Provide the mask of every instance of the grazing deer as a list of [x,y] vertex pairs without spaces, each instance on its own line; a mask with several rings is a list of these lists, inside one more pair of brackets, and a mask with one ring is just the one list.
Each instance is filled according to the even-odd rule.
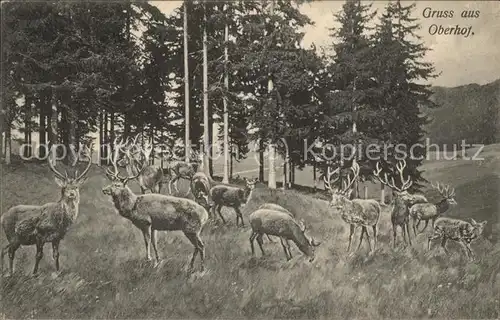
[[[292,217],[294,217],[294,216],[290,211],[279,205],[272,203],[264,203],[257,208],[260,209],[267,209],[271,210],[280,211],[286,213]],[[288,240],[283,238],[280,238],[280,240],[286,255],[287,255],[287,259],[291,259],[292,257],[291,252],[290,250],[291,246]],[[300,219],[296,221],[301,225],[302,228],[305,228],[304,220]],[[267,237],[270,242],[274,242],[268,234],[266,234]]]
[[201,259],[201,269],[204,270],[204,245],[200,237],[200,233],[202,228],[208,219],[208,212],[193,200],[158,194],[149,194],[137,195],[133,193],[127,185],[127,182],[138,177],[142,172],[147,162],[143,162],[143,167],[133,176],[122,177],[119,172],[116,162],[118,157],[118,152],[116,148],[111,160],[114,170],[106,169],[106,176],[110,179],[112,183],[102,189],[103,193],[112,197],[116,209],[121,216],[131,221],[142,233],[144,238],[146,251],[146,259],[151,261],[150,248],[150,244],[153,248],[157,263],[161,262],[157,250],[156,231],[174,231],[178,230],[183,232],[193,245],[195,249],[190,262],[189,272],[193,270],[195,259],[199,252]]
[[463,220],[441,217],[436,220],[434,227],[434,234],[428,237],[428,250],[430,250],[432,240],[441,239],[441,246],[447,255],[449,253],[446,247],[447,240],[457,241],[461,244],[470,260],[474,260],[474,254],[469,244],[483,234],[484,228],[488,221],[478,223],[472,218],[470,223]]
[[[347,177],[347,181],[342,181],[343,187],[340,189],[332,186],[332,184],[340,179],[340,167],[332,171],[328,166],[327,174],[324,178],[325,186],[330,192],[332,196],[329,206],[341,212],[341,218],[350,225],[349,243],[347,251],[350,251],[352,239],[356,226],[361,226],[362,229],[359,244],[357,248],[358,250],[362,243],[364,234],[366,235],[370,251],[374,252],[376,250],[377,236],[377,225],[380,215],[381,209],[380,205],[376,200],[370,199],[356,199],[350,200],[353,185],[359,175],[359,165],[354,161],[351,169],[353,177],[349,173]],[[370,242],[370,237],[366,228],[372,226],[374,241],[373,251]],[[332,181],[331,179],[333,175],[339,175]]]
[[225,185],[216,185],[210,189],[210,197],[213,202],[213,214],[215,217],[215,209],[217,211],[224,224],[227,223],[221,213],[221,209],[223,206],[232,207],[235,211],[237,215],[236,222],[237,227],[239,219],[241,219],[241,223],[244,228],[244,223],[242,214],[240,210],[240,206],[248,204],[251,198],[252,193],[255,187],[255,185],[258,179],[253,179],[249,180],[245,178],[244,179],[246,185],[245,188],[236,187]]
[[138,175],[137,180],[140,186],[142,194],[145,194],[148,189],[152,193],[161,193],[161,189],[164,183],[167,183],[168,193],[171,194],[171,177],[168,168],[166,169],[156,165],[148,165],[150,156],[152,149],[151,145],[147,143],[142,149],[137,143],[138,133],[131,143],[128,140],[124,143],[115,139],[115,148],[121,148],[125,155],[118,163],[121,166],[125,166],[127,173],[131,176],[135,175],[143,165],[138,155],[142,154],[146,157],[144,160],[146,164],[142,173]]
[[431,184],[434,188],[438,190],[443,199],[436,203],[417,203],[410,207],[410,215],[413,221],[413,230],[416,237],[416,231],[421,221],[425,221],[425,224],[423,228],[420,232],[423,232],[426,228],[430,219],[432,222],[432,228],[434,229],[435,222],[438,217],[449,209],[451,205],[456,205],[457,203],[454,198],[455,194],[455,189],[450,190],[450,186],[446,185],[441,186],[438,181],[437,185]]
[[312,238],[308,237],[305,233],[305,225],[296,221],[289,213],[282,211],[267,209],[259,209],[250,214],[249,221],[252,228],[252,233],[249,240],[250,240],[252,255],[255,255],[254,245],[254,241],[256,238],[263,256],[265,252],[263,248],[263,236],[264,234],[277,236],[286,241],[286,245],[282,242],[287,261],[292,258],[290,251],[288,240],[293,241],[302,253],[309,257],[309,261],[312,262],[315,257],[315,247],[319,246],[321,242],[317,242]]
[[401,160],[396,165],[396,169],[399,175],[401,185],[397,187],[393,176],[390,181],[386,172],[382,178],[381,174],[382,170],[378,161],[376,165],[376,170],[373,171],[375,177],[383,184],[392,189],[394,194],[395,194],[394,205],[391,215],[391,220],[393,231],[393,246],[396,246],[397,229],[398,225],[402,230],[403,241],[406,243],[406,235],[408,235],[408,241],[410,245],[412,244],[409,229],[409,208],[417,203],[424,203],[429,201],[422,195],[416,194],[411,194],[407,191],[413,183],[410,176],[406,179],[404,177],[404,170],[406,167],[406,160]]
[[91,165],[91,146],[85,148],[87,152],[88,163],[84,171],[80,174],[76,171],[74,177],[69,177],[66,171],[64,175],[57,170],[48,156],[48,163],[50,170],[55,174],[55,181],[61,190],[61,197],[58,202],[47,203],[41,206],[33,205],[19,205],[11,208],[6,213],[2,215],[0,221],[8,241],[8,245],[3,248],[1,255],[1,262],[3,270],[3,257],[8,251],[10,275],[14,270],[13,262],[16,250],[22,245],[27,246],[32,245],[36,245],[36,257],[33,274],[37,273],[40,262],[43,256],[43,248],[45,243],[51,241],[56,270],[59,271],[59,245],[71,226],[75,221],[78,215],[80,198],[79,189],[84,182]]

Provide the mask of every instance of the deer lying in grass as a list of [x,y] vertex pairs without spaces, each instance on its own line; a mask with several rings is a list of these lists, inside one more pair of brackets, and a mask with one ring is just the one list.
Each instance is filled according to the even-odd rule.
[[127,185],[127,182],[138,177],[144,168],[144,165],[134,176],[121,177],[119,171],[116,161],[118,157],[118,152],[114,152],[111,160],[114,170],[106,169],[106,176],[113,182],[102,189],[103,193],[112,197],[115,207],[120,215],[129,220],[142,232],[144,238],[146,251],[146,259],[151,261],[150,248],[150,244],[153,248],[157,263],[161,262],[157,250],[156,231],[173,231],[178,230],[183,232],[193,245],[195,249],[189,267],[189,273],[193,270],[195,259],[199,252],[201,259],[201,269],[204,270],[204,245],[200,237],[201,230],[208,219],[208,212],[193,200],[158,194],[149,194],[137,195],[133,193]]
[[470,223],[463,220],[441,217],[436,220],[434,227],[434,234],[428,237],[428,251],[431,247],[431,241],[438,239],[441,239],[441,246],[447,255],[449,253],[446,247],[447,240],[457,241],[461,244],[470,260],[474,260],[474,254],[470,246],[471,242],[477,239],[483,232],[487,221],[478,223],[472,218]]
[[137,143],[138,134],[131,142],[128,139],[124,144],[122,141],[118,142],[116,138],[113,146],[122,150],[126,156],[117,162],[121,166],[125,166],[128,174],[131,176],[135,176],[143,165],[139,156],[141,153],[145,156],[144,160],[146,164],[143,171],[138,175],[137,180],[140,186],[142,194],[145,194],[148,189],[151,193],[161,193],[162,186],[166,182],[168,189],[168,193],[171,194],[171,176],[169,170],[156,165],[148,165],[152,147],[147,143],[142,149]]
[[3,248],[1,255],[1,262],[3,270],[3,257],[8,251],[10,275],[14,270],[13,262],[16,250],[22,245],[26,246],[31,245],[36,245],[36,257],[33,274],[37,273],[40,262],[43,256],[43,248],[45,243],[51,241],[56,270],[59,271],[59,245],[71,226],[75,221],[78,215],[80,198],[79,189],[84,182],[91,165],[91,147],[86,147],[88,164],[81,174],[76,171],[74,177],[69,177],[66,171],[64,175],[55,168],[49,156],[48,164],[50,169],[54,174],[56,183],[61,189],[61,197],[58,202],[45,204],[40,206],[32,205],[20,205],[13,207],[1,216],[1,224],[8,240],[8,245]]
[[[329,206],[335,208],[341,212],[341,218],[350,225],[349,243],[347,251],[350,251],[352,239],[356,226],[361,226],[362,229],[359,244],[357,248],[358,250],[362,243],[364,234],[366,235],[370,251],[374,252],[376,250],[377,236],[377,225],[380,215],[381,209],[380,205],[376,200],[370,199],[356,199],[350,200],[350,196],[352,192],[352,186],[356,180],[359,174],[359,166],[355,161],[351,168],[354,177],[351,177],[350,172],[347,177],[347,181],[342,181],[343,187],[340,189],[332,186],[332,184],[340,179],[340,167],[332,171],[328,168],[327,174],[324,178],[326,188],[329,190],[332,196]],[[366,227],[372,227],[374,240],[373,251],[370,242],[370,238]],[[332,182],[331,178],[335,175],[339,175]]]
[[236,222],[237,227],[239,219],[241,219],[242,228],[244,227],[244,223],[242,214],[240,210],[240,206],[248,204],[251,198],[251,195],[255,187],[255,185],[258,179],[253,179],[249,180],[244,178],[246,184],[245,188],[236,187],[225,185],[216,185],[210,189],[210,197],[213,202],[213,214],[215,217],[215,209],[217,211],[224,224],[227,223],[221,213],[221,209],[223,206],[232,207],[235,211],[237,215]]
[[408,241],[410,245],[412,244],[409,229],[409,208],[415,204],[428,202],[426,198],[422,195],[416,194],[411,194],[407,191],[413,183],[410,176],[406,179],[404,177],[404,170],[406,167],[406,160],[401,160],[396,165],[396,169],[399,175],[401,185],[397,187],[393,176],[390,181],[386,172],[382,178],[381,174],[382,170],[380,166],[380,162],[377,161],[376,168],[373,172],[380,182],[392,189],[394,194],[395,194],[394,205],[391,215],[391,220],[393,231],[393,246],[396,247],[397,227],[401,227],[403,239],[406,245],[406,235],[408,235]]
[[292,258],[290,251],[288,240],[292,241],[296,244],[300,251],[309,257],[309,261],[312,262],[315,257],[315,247],[319,246],[321,242],[317,242],[312,238],[308,237],[305,233],[305,225],[296,221],[289,213],[283,211],[268,209],[259,209],[251,213],[249,217],[250,224],[252,228],[252,233],[250,237],[250,242],[252,255],[255,255],[254,245],[254,241],[256,238],[263,256],[265,252],[263,248],[263,236],[264,234],[277,236],[286,241],[287,246],[282,240],[282,244],[287,260]]
[[423,232],[427,227],[429,220],[433,221],[432,222],[432,228],[434,229],[435,222],[438,217],[449,209],[451,205],[456,205],[457,203],[454,198],[455,194],[455,189],[450,190],[450,186],[447,185],[441,186],[438,182],[437,185],[431,184],[434,188],[438,190],[443,199],[436,203],[417,203],[410,207],[410,215],[413,221],[413,230],[416,237],[416,231],[421,221],[425,221],[425,224],[423,228],[420,232]]

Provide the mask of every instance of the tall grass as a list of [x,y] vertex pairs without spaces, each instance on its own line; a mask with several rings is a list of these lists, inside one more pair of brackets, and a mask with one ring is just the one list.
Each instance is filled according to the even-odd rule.
[[[413,246],[392,248],[388,208],[383,212],[379,226],[378,249],[374,255],[369,255],[367,246],[350,255],[346,252],[348,227],[339,217],[330,213],[326,202],[298,192],[257,188],[244,212],[247,228],[235,227],[235,211],[223,209],[229,225],[210,222],[201,233],[206,246],[206,272],[186,277],[186,267],[193,248],[180,232],[160,232],[159,247],[163,261],[157,268],[145,261],[142,235],[130,222],[117,214],[110,200],[100,191],[107,182],[96,169],[81,191],[80,216],[61,244],[61,272],[56,274],[48,245],[37,276],[31,276],[35,250],[29,247],[19,249],[15,260],[17,270],[13,277],[2,277],[2,312],[6,318],[275,318],[299,319],[366,318],[499,318],[500,276],[500,244],[481,239],[472,245],[479,259],[470,264],[457,246],[450,242],[451,256],[446,256],[435,242],[435,249],[427,253],[425,234],[418,235]],[[256,257],[250,256],[248,214],[264,202],[273,202],[282,205],[307,222],[309,233],[322,242],[314,261],[310,264],[295,247],[291,250],[295,258],[287,262],[279,242],[264,244],[269,256],[261,257],[259,249]],[[57,199],[59,193],[46,166],[24,164],[4,171],[2,182],[2,213],[14,205],[24,203],[40,204]],[[0,239],[5,243],[3,231]]]

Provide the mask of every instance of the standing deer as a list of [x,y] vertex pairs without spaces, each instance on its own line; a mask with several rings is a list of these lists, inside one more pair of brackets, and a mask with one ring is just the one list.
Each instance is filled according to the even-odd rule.
[[241,219],[241,223],[244,228],[244,223],[242,214],[240,210],[240,206],[244,204],[245,205],[249,203],[253,191],[256,183],[259,179],[253,179],[249,180],[245,178],[244,179],[246,185],[245,188],[236,187],[225,185],[216,185],[210,189],[210,197],[213,202],[213,214],[215,217],[215,209],[217,211],[224,224],[227,223],[221,213],[221,209],[223,206],[232,207],[235,211],[237,215],[236,222],[237,227],[239,219]]
[[434,188],[438,190],[443,199],[436,203],[421,203],[415,204],[410,207],[410,215],[413,221],[413,230],[416,237],[416,231],[421,221],[425,221],[425,224],[423,228],[420,232],[423,232],[426,228],[430,219],[432,222],[432,228],[434,229],[435,222],[438,217],[449,209],[451,205],[456,205],[457,203],[454,198],[455,194],[455,189],[450,190],[450,186],[446,185],[441,186],[438,181],[437,185],[431,184]]
[[[342,188],[340,189],[332,186],[332,184],[340,179],[340,167],[332,171],[330,167],[328,167],[327,175],[324,178],[325,185],[330,192],[332,196],[329,206],[341,212],[341,218],[350,225],[349,243],[347,251],[350,251],[352,239],[356,226],[361,226],[362,229],[359,244],[357,248],[358,250],[362,243],[364,234],[366,235],[370,251],[374,252],[376,250],[377,236],[377,225],[380,215],[381,209],[380,205],[376,200],[370,199],[356,199],[350,200],[350,196],[352,192],[352,186],[356,180],[359,174],[359,165],[354,161],[351,169],[353,176],[349,173],[347,177],[347,181],[342,181]],[[374,241],[373,251],[370,242],[370,237],[366,228],[372,226]],[[331,178],[335,175],[338,175],[333,182]]]
[[463,220],[442,217],[437,219],[434,228],[434,234],[428,237],[428,251],[431,247],[431,241],[438,239],[441,239],[441,246],[446,254],[450,254],[446,248],[447,239],[458,242],[461,244],[470,260],[474,260],[474,255],[472,250],[470,247],[471,242],[481,236],[487,221],[478,223],[472,218],[470,223]]
[[69,177],[67,170],[64,175],[55,168],[49,156],[48,163],[50,170],[54,173],[56,184],[60,187],[61,197],[58,202],[47,203],[41,206],[35,205],[19,205],[11,208],[6,213],[2,215],[0,221],[9,243],[3,249],[1,255],[1,262],[3,270],[3,258],[6,252],[8,252],[10,274],[13,274],[14,268],[13,262],[16,250],[22,245],[27,246],[32,245],[36,245],[36,257],[33,274],[37,273],[40,262],[43,256],[43,250],[44,244],[48,242],[52,243],[53,257],[55,264],[56,270],[59,271],[59,245],[71,226],[75,221],[78,215],[80,198],[79,189],[84,182],[91,165],[91,146],[85,148],[87,152],[88,163],[84,171],[80,174],[76,171],[74,177]]
[[112,197],[115,207],[120,215],[129,220],[142,232],[144,239],[146,251],[146,259],[151,261],[150,248],[150,244],[153,248],[157,264],[160,260],[157,249],[156,231],[182,231],[186,237],[190,240],[195,249],[190,262],[189,273],[193,270],[195,259],[199,252],[201,259],[201,269],[204,270],[204,259],[205,255],[203,242],[200,238],[200,233],[204,225],[208,219],[208,212],[193,200],[158,194],[149,194],[137,195],[133,193],[127,185],[127,182],[138,177],[142,172],[147,162],[143,162],[143,167],[133,176],[122,177],[119,172],[116,162],[118,157],[118,150],[112,156],[111,162],[115,171],[106,168],[106,176],[110,179],[112,183],[102,189],[103,193]]
[[[286,213],[293,218],[294,218],[294,216],[290,211],[279,205],[272,203],[264,203],[257,208],[260,209],[267,209],[271,210],[280,211]],[[292,259],[292,255],[290,250],[291,246],[288,240],[284,238],[281,237],[280,240],[288,260]],[[306,228],[305,227],[304,221],[300,219],[296,222],[300,224],[302,229]],[[270,242],[274,242],[268,234],[266,234],[267,237]]]
[[201,204],[210,212],[210,202],[209,198],[211,186],[213,182],[211,178],[207,176],[204,172],[198,172],[191,178],[190,188],[196,201]]
[[177,193],[179,191],[178,186],[179,179],[183,179],[191,181],[193,177],[198,171],[198,169],[202,163],[203,159],[202,155],[192,150],[192,154],[196,160],[191,162],[179,161],[173,161],[168,163],[168,167],[170,174],[172,178],[171,182],[175,187]]
[[396,246],[397,229],[398,225],[401,229],[404,242],[406,243],[406,235],[408,235],[408,241],[410,245],[412,244],[409,229],[409,208],[417,203],[421,203],[428,202],[426,198],[422,195],[414,195],[409,193],[408,190],[413,183],[410,176],[406,179],[404,177],[404,170],[406,167],[406,160],[401,160],[396,165],[396,169],[399,175],[400,183],[400,187],[396,186],[394,177],[391,177],[390,182],[386,172],[382,178],[381,174],[382,170],[378,161],[376,165],[376,170],[373,171],[375,177],[383,184],[392,189],[394,194],[395,194],[394,205],[391,215],[391,220],[393,231],[393,246]]
[[152,193],[161,193],[161,189],[164,183],[167,183],[168,193],[171,194],[171,177],[168,169],[161,168],[160,166],[148,164],[152,148],[148,143],[142,149],[137,143],[138,134],[130,143],[128,140],[124,143],[115,141],[115,148],[121,148],[125,155],[118,163],[121,166],[125,166],[128,174],[133,177],[143,165],[138,155],[143,154],[145,157],[144,162],[145,160],[146,165],[142,173],[138,175],[137,180],[140,186],[142,194],[145,194],[148,189]]
[[[300,251],[309,257],[309,261],[312,262],[315,257],[315,247],[319,246],[321,242],[317,242],[312,238],[308,237],[305,233],[305,225],[298,222],[290,215],[286,212],[269,209],[259,209],[250,214],[249,221],[252,228],[252,233],[249,240],[250,240],[252,255],[255,255],[254,245],[254,241],[256,238],[263,256],[266,254],[263,248],[263,235],[265,234],[277,236],[283,239],[292,241],[296,244]],[[287,240],[287,246],[282,242],[283,247],[287,260],[292,259]]]

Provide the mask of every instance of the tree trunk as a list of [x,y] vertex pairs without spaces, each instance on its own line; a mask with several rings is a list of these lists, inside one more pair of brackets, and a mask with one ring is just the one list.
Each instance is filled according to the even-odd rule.
[[[229,176],[228,183],[233,177],[233,161],[234,155],[233,157],[232,151],[229,155]],[[233,145],[230,145],[230,149],[232,146]]]
[[265,178],[264,180],[264,140],[261,138],[259,141],[259,181],[264,182]]
[[380,183],[380,191],[381,189],[380,198],[380,203],[385,204],[385,188],[384,184]]
[[23,156],[28,159],[31,155],[30,132],[31,110],[31,102],[32,98],[27,96],[25,96],[25,103],[24,108],[25,112],[24,125],[24,139]]
[[8,123],[8,124],[5,129],[5,164],[9,165],[11,162],[12,147],[11,142],[11,123]]
[[[229,161],[229,123],[228,104],[227,97],[225,94],[223,100],[224,108],[224,112],[223,116],[224,122],[224,146],[223,144],[224,152],[223,175],[222,183],[229,183],[229,167],[228,169]],[[228,41],[229,33],[228,22],[225,23],[224,40],[225,41],[224,48],[225,63],[224,70],[224,86],[226,91],[229,91],[229,83],[227,65],[229,61],[228,56]],[[229,5],[225,4],[225,10],[226,19],[228,16],[227,10]]]
[[[275,141],[270,141],[269,148],[269,156],[268,158],[269,162],[268,183],[268,187],[271,189],[276,189],[276,174],[275,159],[276,153],[275,144],[274,146]],[[273,89],[273,81],[271,77],[269,77],[268,84],[268,94],[270,95]],[[270,16],[274,15],[274,0],[271,0],[270,11]]]
[[109,136],[109,140],[108,140],[110,144],[110,153],[112,149],[113,151],[114,149],[115,129],[115,114],[113,110],[110,114],[110,121]]
[[68,151],[67,159],[67,163],[73,165],[77,160],[78,145],[76,137],[76,127],[77,119],[76,110],[71,108],[67,105],[64,106],[67,108],[66,116],[67,114],[67,133],[66,131],[67,137],[67,153]]
[[188,162],[190,161],[190,150],[191,146],[190,139],[190,109],[189,104],[190,98],[189,91],[189,70],[188,59],[189,61],[188,52],[188,1],[186,0],[184,2],[183,30],[184,46],[184,84],[185,106],[185,161]]
[[110,148],[111,146],[109,131],[109,114],[106,110],[104,113],[104,119],[103,123],[104,129],[103,127],[104,132],[103,141],[104,146],[103,155],[104,159],[106,159],[106,164],[110,165],[109,164],[109,154],[111,150]]
[[39,104],[40,102],[39,109],[39,141],[38,156],[42,159],[46,157],[46,142],[47,144],[46,137],[46,119],[47,121],[46,115],[47,117],[46,112],[48,104],[47,97],[45,93],[43,93],[42,95],[41,93]]
[[314,185],[313,189],[315,193],[317,190],[317,183],[316,168],[317,164],[316,166],[316,162],[314,159],[313,166],[313,179]]
[[206,5],[206,1],[204,4],[204,14],[203,37],[203,116],[204,130],[203,153],[204,173],[208,176],[210,176],[209,163],[209,153],[210,147],[209,140],[209,127],[208,88],[208,51],[207,44],[208,46],[207,33],[207,24]]
[[50,112],[50,121],[49,142],[49,146],[52,151],[50,154],[52,158],[50,160],[54,166],[56,161],[55,156],[56,154],[56,148],[58,141],[58,117],[57,98],[56,93],[54,89],[52,89],[51,105]]

